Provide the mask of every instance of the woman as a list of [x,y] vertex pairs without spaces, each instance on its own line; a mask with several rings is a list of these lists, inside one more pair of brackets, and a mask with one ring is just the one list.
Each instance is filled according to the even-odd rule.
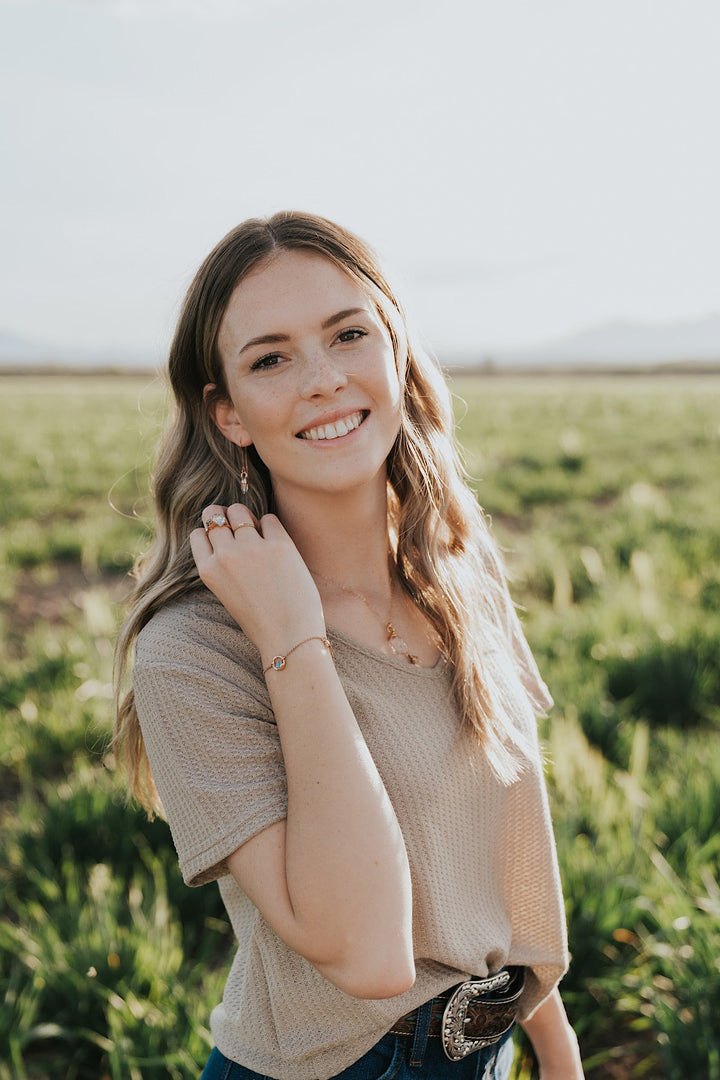
[[142,567],[133,605],[119,642],[120,675],[134,646],[133,687],[120,706],[116,737],[128,763],[132,790],[150,809],[161,804],[170,824],[185,881],[194,886],[216,879],[239,943],[221,1003],[210,1022],[216,1045],[202,1077],[298,1079],[507,1076],[512,1059],[511,1027],[517,1014],[536,1048],[544,1080],[571,1080],[582,1075],[577,1047],[556,988],[567,962],[561,895],[534,723],[550,701],[526,645],[480,510],[465,483],[453,445],[449,394],[436,368],[408,338],[401,309],[367,245],[333,223],[310,215],[282,213],[235,228],[206,259],[189,290],[171,350],[170,374],[178,409],[163,445],[156,474],[157,539]]

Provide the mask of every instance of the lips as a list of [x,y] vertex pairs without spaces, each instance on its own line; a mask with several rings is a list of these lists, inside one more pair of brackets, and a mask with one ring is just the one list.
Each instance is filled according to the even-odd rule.
[[332,440],[343,436],[358,428],[367,415],[367,411],[359,410],[335,421],[314,427],[306,429],[298,433],[297,437],[312,441],[327,440]]

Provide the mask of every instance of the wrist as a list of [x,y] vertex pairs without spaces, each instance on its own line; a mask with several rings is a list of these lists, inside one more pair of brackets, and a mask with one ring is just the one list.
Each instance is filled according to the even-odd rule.
[[275,655],[287,655],[289,651],[301,642],[314,636],[327,637],[324,615],[321,611],[318,616],[313,612],[306,612],[295,617],[278,620],[263,620],[258,632],[252,635],[248,635],[260,654],[263,669],[267,668]]
[[295,662],[300,663],[304,657],[297,656],[299,652],[304,652],[313,646],[323,654],[329,654],[330,660],[334,659],[332,646],[324,631],[322,634],[306,636],[286,649],[284,653],[275,653],[271,656],[263,653],[263,673],[266,677],[275,673],[283,673],[289,664]]

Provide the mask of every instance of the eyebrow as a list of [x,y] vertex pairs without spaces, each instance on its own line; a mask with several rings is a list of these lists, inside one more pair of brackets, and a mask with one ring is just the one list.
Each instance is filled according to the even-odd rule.
[[[248,341],[240,350],[238,355],[242,355],[246,350],[257,345],[272,344],[290,341],[290,336],[282,333],[269,333],[254,338]],[[367,314],[367,309],[359,307],[355,307],[342,310],[334,314],[322,322],[321,327],[324,330],[329,328],[349,317],[358,314]]]

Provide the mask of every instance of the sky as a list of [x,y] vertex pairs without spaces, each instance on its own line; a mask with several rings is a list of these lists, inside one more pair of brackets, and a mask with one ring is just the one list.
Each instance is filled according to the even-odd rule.
[[615,319],[660,323],[720,312],[720,149],[717,131],[720,92],[720,5],[714,0],[181,0],[0,0],[0,331],[61,347],[160,358],[166,348],[182,297],[199,262],[223,234],[244,218],[291,207],[321,213],[356,231],[375,247],[426,341],[442,355],[528,347]]

